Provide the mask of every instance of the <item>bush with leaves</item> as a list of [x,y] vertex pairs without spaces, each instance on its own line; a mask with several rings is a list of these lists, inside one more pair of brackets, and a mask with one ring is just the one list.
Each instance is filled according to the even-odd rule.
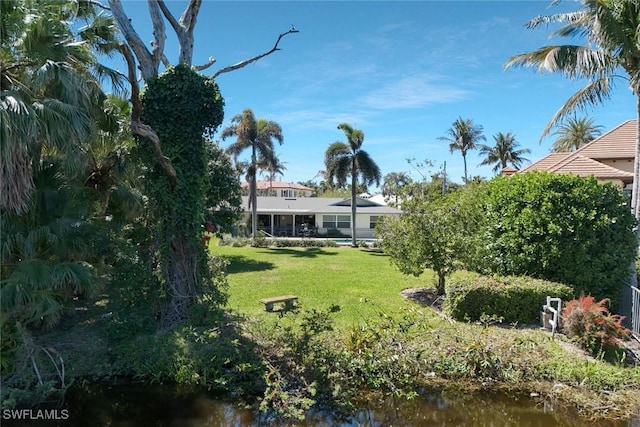
[[468,267],[489,274],[512,275],[525,275],[567,284],[573,287],[576,294],[589,293],[598,298],[609,298],[614,305],[618,302],[623,284],[629,279],[630,267],[636,255],[637,241],[633,228],[636,222],[630,211],[627,199],[618,188],[611,184],[601,184],[594,177],[585,178],[576,176],[543,172],[531,172],[507,177],[499,177],[486,184],[479,201],[485,214],[485,221],[477,231],[472,252],[475,258]]
[[538,323],[540,315],[540,309],[545,302],[547,296],[559,297],[563,300],[567,300],[573,297],[573,292],[570,287],[562,284],[526,277],[496,277],[474,276],[458,276],[450,281],[447,287],[444,309],[452,317],[458,320],[467,320],[476,321],[481,319],[483,315],[493,315],[502,317],[504,321],[509,323],[532,324]]
[[607,357],[616,352],[619,347],[618,340],[625,339],[629,336],[629,331],[622,324],[623,317],[616,315],[612,315],[607,307],[608,299],[596,301],[594,297],[588,295],[569,301],[562,313],[563,329],[567,336],[572,338],[579,343],[582,347],[593,355],[602,355]]

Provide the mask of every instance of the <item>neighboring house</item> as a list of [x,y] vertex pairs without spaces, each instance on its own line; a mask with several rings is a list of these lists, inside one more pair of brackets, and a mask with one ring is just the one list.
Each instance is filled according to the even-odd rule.
[[[313,189],[300,184],[277,181],[257,181],[256,183],[258,196],[275,197],[286,197],[290,198],[301,197],[311,197]],[[243,189],[248,189],[248,183],[244,182],[241,185]]]
[[[337,234],[337,229],[346,237],[351,237],[351,199],[339,198],[306,197],[292,198],[272,197],[257,197],[258,229],[272,236],[279,237],[286,237]],[[376,223],[382,216],[389,215],[399,216],[402,211],[365,199],[357,198],[356,231],[356,238],[373,238]],[[248,206],[248,197],[244,196],[243,200],[244,216],[242,220],[246,222],[250,220],[251,211]]]
[[[580,176],[593,176],[602,182],[610,182],[630,193],[633,180],[633,174],[637,125],[637,120],[628,120],[583,146],[574,152],[551,153],[516,173],[521,173],[538,170],[544,170],[559,173],[574,174]],[[508,175],[512,172],[505,169],[504,173]]]

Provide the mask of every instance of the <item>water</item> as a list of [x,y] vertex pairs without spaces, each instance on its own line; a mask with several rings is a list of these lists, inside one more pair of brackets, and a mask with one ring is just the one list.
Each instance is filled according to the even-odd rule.
[[[180,392],[173,386],[142,386],[92,387],[74,391],[57,411],[58,416],[65,415],[61,411],[65,409],[68,419],[56,421],[14,421],[2,420],[2,426],[57,426],[70,427],[101,426],[124,427],[151,426],[209,427],[258,426],[265,425],[265,419],[250,410],[238,408],[235,403],[200,392]],[[307,426],[377,426],[428,426],[451,427],[457,426],[500,427],[551,427],[560,426],[575,427],[588,425],[595,427],[636,427],[639,421],[608,421],[592,422],[525,397],[516,398],[498,394],[470,394],[462,392],[455,395],[436,393],[426,394],[410,401],[388,399],[382,402],[372,402],[349,420],[337,420],[324,412],[309,413],[306,420],[294,425]]]

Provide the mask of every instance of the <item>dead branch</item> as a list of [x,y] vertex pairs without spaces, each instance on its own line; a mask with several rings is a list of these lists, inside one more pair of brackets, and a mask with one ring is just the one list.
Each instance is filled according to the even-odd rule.
[[237,63],[230,66],[225,67],[215,72],[212,76],[213,80],[214,79],[221,74],[233,71],[244,67],[252,63],[257,61],[262,58],[267,56],[276,51],[279,50],[278,46],[282,38],[287,35],[293,33],[298,33],[299,31],[292,25],[291,29],[284,33],[280,34],[274,46],[270,50],[266,52],[243,61]]
[[145,80],[155,76],[157,73],[157,68],[154,64],[154,60],[152,54],[147,48],[142,40],[133,27],[130,20],[124,11],[120,0],[108,0],[110,5],[112,14],[116,20],[121,31],[128,45],[135,54],[140,65],[140,69]]
[[159,4],[153,0],[148,0],[148,6],[153,28],[154,41],[152,43],[152,56],[153,62],[156,72],[162,59],[164,56],[164,49],[166,38],[166,34],[164,22],[160,11]]
[[175,32],[179,42],[179,63],[192,65],[193,49],[193,31],[195,24],[197,15],[201,6],[202,0],[191,0],[182,15],[178,22],[165,5],[164,0],[155,0],[164,16],[169,22]]
[[140,136],[149,142],[156,159],[158,163],[168,177],[171,190],[176,186],[177,175],[169,159],[163,155],[160,144],[159,138],[155,131],[149,126],[141,122],[141,115],[142,107],[139,86],[136,77],[135,60],[131,51],[127,45],[122,42],[120,49],[127,63],[128,73],[128,79],[131,85],[131,101],[132,105],[131,120],[131,129],[133,133]]
[[207,63],[198,66],[194,66],[195,70],[200,71],[202,71],[208,68],[216,62],[215,58],[212,56],[210,56]]

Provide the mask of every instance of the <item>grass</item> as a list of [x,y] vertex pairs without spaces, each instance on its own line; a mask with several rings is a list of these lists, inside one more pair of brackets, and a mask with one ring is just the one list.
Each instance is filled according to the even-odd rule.
[[419,277],[405,275],[394,269],[387,256],[378,251],[349,248],[239,248],[214,246],[212,252],[229,260],[228,277],[230,285],[229,296],[229,308],[243,314],[260,319],[267,319],[277,317],[275,313],[267,313],[259,299],[281,295],[293,294],[297,296],[300,307],[307,309],[325,309],[337,304],[341,310],[335,314],[336,325],[340,328],[362,323],[382,313],[392,313],[416,304],[401,297],[400,292],[407,288],[431,286],[434,280],[433,274],[427,273]]
[[[401,340],[408,355],[407,370],[420,369],[437,372],[437,379],[447,379],[455,386],[486,377],[515,392],[539,392],[589,416],[629,417],[640,404],[640,367],[626,368],[587,358],[578,351],[566,351],[573,347],[563,335],[557,335],[553,340],[550,334],[537,329],[516,329],[448,321],[400,295],[400,291],[407,288],[432,286],[436,277],[428,271],[420,277],[407,276],[394,269],[388,257],[380,252],[353,248],[240,248],[211,246],[212,252],[229,260],[229,308],[254,319],[260,324],[274,324],[279,314],[265,312],[259,299],[278,295],[293,294],[298,296],[302,309],[325,310],[335,303],[342,309],[332,316],[337,327],[337,339],[353,343],[369,342],[376,360],[383,360],[394,347],[396,338]],[[390,339],[389,344],[378,334],[398,330],[399,323],[390,328],[378,325],[386,319],[381,313],[394,317],[394,322],[401,322],[402,315],[410,311],[418,315],[419,323],[415,324],[420,332]],[[370,336],[379,336],[373,341],[367,341]],[[353,327],[366,324],[365,328]]]

